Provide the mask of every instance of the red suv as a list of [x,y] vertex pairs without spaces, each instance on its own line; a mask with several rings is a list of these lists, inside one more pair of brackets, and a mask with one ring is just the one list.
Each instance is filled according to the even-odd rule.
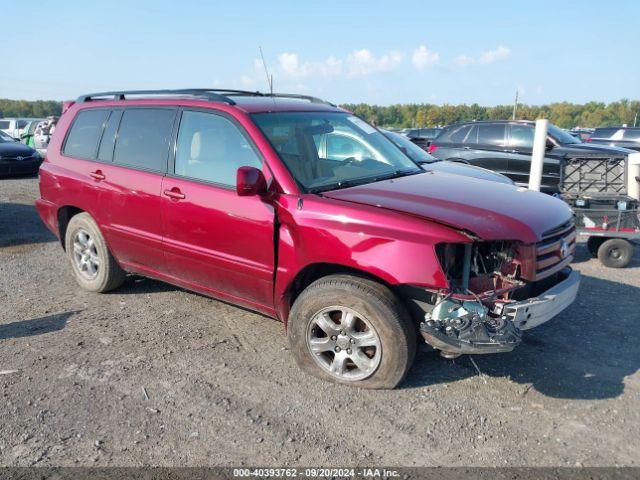
[[294,358],[304,370],[325,379],[371,388],[393,388],[403,379],[414,358],[418,334],[447,358],[466,353],[491,353],[512,350],[521,340],[521,331],[549,320],[575,300],[580,277],[568,267],[574,255],[575,235],[570,209],[559,199],[514,186],[420,168],[379,131],[351,113],[314,97],[224,90],[175,90],[163,91],[111,92],[84,96],[66,105],[40,171],[39,215],[61,241],[80,286],[101,293],[120,286],[127,272],[148,276],[267,314],[285,322]]

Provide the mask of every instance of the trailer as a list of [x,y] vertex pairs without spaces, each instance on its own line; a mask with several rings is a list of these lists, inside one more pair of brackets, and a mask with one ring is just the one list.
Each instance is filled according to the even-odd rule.
[[640,239],[640,153],[621,149],[619,157],[589,157],[567,159],[561,162],[560,175],[560,197],[572,207],[578,236],[586,241],[588,250],[593,257],[597,257],[603,265],[613,268],[623,268],[629,265],[633,257],[636,244]]

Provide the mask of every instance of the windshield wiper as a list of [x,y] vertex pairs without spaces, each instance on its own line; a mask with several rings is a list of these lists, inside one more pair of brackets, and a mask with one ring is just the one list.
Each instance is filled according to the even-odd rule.
[[421,173],[425,173],[423,169],[419,168],[413,169],[401,169],[385,173],[387,174],[381,174],[336,182],[332,184],[307,189],[311,193],[320,193],[326,191],[341,189],[369,183],[374,183],[380,181]]

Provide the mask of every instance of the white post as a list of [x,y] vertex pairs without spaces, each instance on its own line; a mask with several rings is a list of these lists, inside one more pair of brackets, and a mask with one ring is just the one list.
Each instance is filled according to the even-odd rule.
[[546,150],[546,145],[548,125],[548,119],[537,119],[536,123],[530,170],[529,183],[529,189],[537,191],[540,191],[543,168],[544,158]]
[[627,173],[628,177],[627,182],[627,195],[637,200],[640,200],[640,182],[635,178],[640,178],[640,152],[630,153],[628,157]]

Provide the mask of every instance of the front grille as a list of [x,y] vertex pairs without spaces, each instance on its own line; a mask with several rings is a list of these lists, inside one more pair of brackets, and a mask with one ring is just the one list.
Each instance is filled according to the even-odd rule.
[[570,264],[574,257],[576,245],[576,232],[573,219],[559,226],[544,233],[541,241],[536,244],[536,275],[535,280],[541,280],[557,272]]

